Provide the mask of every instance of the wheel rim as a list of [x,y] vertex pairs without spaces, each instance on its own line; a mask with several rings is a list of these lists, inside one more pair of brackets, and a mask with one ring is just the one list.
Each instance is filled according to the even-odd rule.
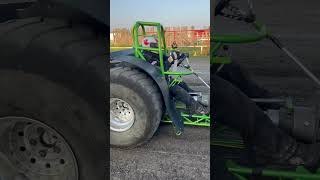
[[1,142],[7,142],[8,146],[1,150],[4,152],[14,167],[25,175],[28,179],[39,180],[49,179],[56,180],[78,180],[78,168],[75,156],[71,148],[64,138],[55,130],[41,122],[33,119],[21,117],[5,117],[0,119],[0,127],[6,127],[2,132],[1,136],[5,141],[1,138]]
[[119,132],[123,132],[129,130],[132,126],[134,124],[135,116],[133,109],[130,105],[130,104],[123,100],[118,98],[110,98],[110,129],[113,131]]

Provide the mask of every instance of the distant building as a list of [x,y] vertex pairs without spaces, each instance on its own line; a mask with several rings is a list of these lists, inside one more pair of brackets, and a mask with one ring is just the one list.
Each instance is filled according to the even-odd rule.
[[112,41],[113,43],[114,39],[114,33],[110,33],[110,41]]

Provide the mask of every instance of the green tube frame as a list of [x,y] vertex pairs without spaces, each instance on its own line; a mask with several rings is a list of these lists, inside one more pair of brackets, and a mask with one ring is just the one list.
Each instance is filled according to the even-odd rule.
[[[181,76],[194,74],[191,72],[179,72],[165,71],[164,66],[164,61],[163,56],[168,54],[168,51],[166,46],[165,37],[165,32],[163,27],[160,23],[154,22],[149,22],[137,21],[133,27],[132,31],[133,37],[134,42],[133,43],[134,53],[136,57],[142,59],[142,60],[146,60],[141,51],[143,50],[147,50],[151,51],[156,52],[159,54],[160,66],[161,74],[164,75]],[[145,36],[147,35],[145,29],[145,27],[149,27],[156,27],[157,31],[158,44],[158,48],[152,48],[142,47],[139,43],[138,37],[141,36]],[[142,30],[142,34],[139,34],[139,30],[140,26]]]
[[[239,35],[214,35],[211,41],[214,43],[211,50],[211,57],[210,63],[224,63],[216,60],[217,51],[222,48],[224,44],[243,44],[257,42],[268,38],[270,34],[269,33],[266,28],[266,26],[256,22],[252,23],[257,32],[253,34]],[[300,166],[293,171],[274,169],[270,168],[266,168],[261,171],[261,176],[265,177],[269,177],[276,178],[280,180],[284,179],[305,180],[316,180],[320,179],[320,168],[316,173],[312,173]],[[229,159],[226,163],[227,170],[240,180],[246,180],[251,179],[247,176],[253,175],[254,170],[251,168],[239,165]],[[211,139],[211,145],[216,146],[228,148],[232,148],[241,149],[245,148],[245,147],[242,141],[229,139]],[[221,133],[225,128],[218,127],[213,131],[218,131],[214,133]]]

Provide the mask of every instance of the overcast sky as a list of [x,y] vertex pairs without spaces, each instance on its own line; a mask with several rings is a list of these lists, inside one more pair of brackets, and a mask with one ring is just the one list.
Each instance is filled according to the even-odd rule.
[[111,17],[110,21],[111,25],[111,29],[116,28],[131,28],[135,21],[148,21],[159,22],[165,26],[189,26],[193,25],[197,28],[208,27],[210,24],[210,0],[111,0]]

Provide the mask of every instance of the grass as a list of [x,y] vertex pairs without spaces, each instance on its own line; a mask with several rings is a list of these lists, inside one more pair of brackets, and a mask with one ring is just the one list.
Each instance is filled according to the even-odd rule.
[[124,50],[130,49],[131,47],[130,48],[126,47],[120,47],[114,48],[116,47],[110,47],[110,52],[112,52]]

